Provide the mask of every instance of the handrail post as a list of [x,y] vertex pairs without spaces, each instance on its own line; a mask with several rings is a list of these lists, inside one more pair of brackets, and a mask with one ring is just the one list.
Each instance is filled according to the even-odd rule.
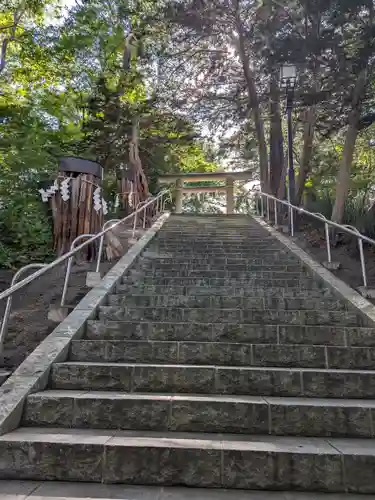
[[143,214],[143,229],[147,228],[146,227],[146,207],[144,207]]
[[100,272],[100,264],[103,250],[104,244],[104,235],[102,235],[100,239],[99,247],[98,252],[97,260],[96,265],[95,272],[98,273]]
[[331,249],[330,244],[330,240],[329,227],[327,222],[325,222],[325,229],[326,241],[327,251],[328,263],[331,264],[332,262]]
[[266,203],[267,215],[267,219],[269,223],[270,220],[270,205],[268,195],[266,198]]
[[73,260],[73,256],[71,256],[68,260],[65,277],[62,295],[60,305],[60,307],[64,307],[68,288],[71,271]]
[[361,267],[363,283],[363,288],[360,292],[365,296],[370,296],[374,295],[372,293],[368,291],[368,286],[365,261],[364,253],[362,236],[359,230],[353,226],[349,225],[343,225],[342,227],[345,229],[349,229],[353,232],[356,233],[357,237],[358,244],[360,256]]
[[160,204],[162,197],[161,197],[157,199],[156,208],[156,214],[159,215],[160,211],[161,204]]
[[261,204],[261,217],[265,216],[264,215],[264,206],[263,193],[260,194]]
[[[97,260],[96,265],[95,272],[98,273],[100,272],[100,266],[104,245],[105,235],[103,234],[100,238]],[[114,224],[121,221],[121,219],[112,219],[110,220],[105,222],[102,227],[102,231],[103,231],[112,224]]]
[[361,267],[362,271],[363,285],[366,290],[368,288],[366,270],[365,261],[363,245],[363,242],[361,238],[358,238],[358,243],[360,254]]
[[290,218],[290,228],[291,236],[294,237],[294,218],[293,207],[294,206],[290,205],[290,212],[289,210]]
[[136,228],[138,214],[137,212],[134,217],[133,228],[132,234],[132,238],[134,241]]
[[275,197],[274,201],[274,205],[275,217],[275,228],[279,227],[278,226],[278,222],[277,205],[277,201]]
[[[74,257],[73,255],[69,257],[66,271],[63,289],[60,305],[60,307],[64,307],[69,283],[72,265]],[[76,243],[83,239],[90,238],[94,236],[96,236],[92,234],[84,234],[76,237],[72,242],[70,247],[70,251],[72,251],[75,247]]]
[[[5,336],[7,332],[8,323],[11,311],[12,301],[13,295],[10,295],[7,299],[7,301],[2,321],[1,325],[0,334],[0,353],[2,353],[3,349]],[[11,281],[11,287],[15,284],[24,272],[30,269],[36,268],[37,269],[45,267],[46,264],[34,263],[36,264],[29,264],[23,267],[16,272],[13,277]]]

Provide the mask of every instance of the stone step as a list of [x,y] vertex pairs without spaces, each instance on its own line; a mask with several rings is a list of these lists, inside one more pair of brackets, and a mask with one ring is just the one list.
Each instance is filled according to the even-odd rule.
[[272,288],[281,288],[285,289],[290,288],[294,288],[309,290],[318,290],[324,288],[324,284],[310,278],[296,279],[274,279],[254,278],[248,277],[245,279],[236,278],[194,277],[182,277],[166,275],[162,277],[148,276],[140,276],[133,273],[130,275],[125,275],[122,282],[129,284],[137,283],[141,286],[158,285],[168,286],[172,285],[183,286],[190,286],[219,287],[224,287],[233,286],[242,287],[248,289],[260,288],[266,290]]
[[189,340],[203,342],[214,342],[255,343],[325,345],[375,347],[375,328],[334,326],[300,325],[252,324],[223,323],[219,324],[186,322],[130,321],[102,321],[88,320],[86,331],[86,338],[94,340],[98,339],[129,340],[185,341]]
[[205,241],[225,241],[249,239],[250,240],[260,241],[267,240],[276,241],[271,234],[262,229],[258,230],[246,228],[240,229],[241,228],[225,229],[217,229],[211,230],[208,228],[198,230],[194,228],[187,230],[183,228],[179,230],[172,230],[166,226],[154,236],[156,240],[173,240],[179,238],[184,240]]
[[162,232],[158,235],[156,235],[154,241],[159,243],[170,243],[174,244],[180,241],[184,243],[192,242],[195,244],[219,245],[240,244],[245,244],[264,245],[268,242],[274,245],[280,245],[282,244],[271,236],[265,236],[264,234],[246,233],[238,234],[233,232],[229,232],[212,234],[201,232],[191,233],[179,232],[170,233]]
[[0,478],[22,480],[28,479],[45,480],[82,481],[131,484],[255,489],[319,491],[343,493],[374,493],[373,466],[375,459],[373,440],[368,439],[314,438],[267,436],[249,436],[141,431],[87,430],[49,428],[21,428],[0,437]]
[[305,368],[318,368],[375,370],[375,347],[354,347],[294,344],[280,344],[212,342],[180,341],[124,340],[93,340],[85,339],[72,342],[69,361],[98,362],[110,362],[170,364],[245,366]]
[[264,434],[284,436],[339,437],[374,437],[374,432],[372,423],[375,415],[375,400],[352,400],[260,397],[252,396],[213,396],[154,394],[131,394],[120,392],[87,392],[48,390],[28,396],[24,411],[23,426],[44,426],[48,427],[135,430],[252,434]]
[[337,300],[333,291],[323,288],[305,290],[298,288],[286,288],[276,287],[272,289],[265,289],[261,287],[246,288],[234,285],[233,286],[210,288],[203,286],[189,286],[148,285],[144,285],[140,282],[131,284],[119,284],[116,288],[117,293],[129,295],[173,295],[180,296],[184,295],[191,296],[209,296],[213,297],[217,296],[232,297],[257,297],[262,296],[268,300],[272,298],[297,299],[325,299]]
[[335,310],[348,310],[348,305],[343,301],[335,300],[322,296],[319,298],[291,298],[260,296],[249,297],[237,296],[183,295],[158,295],[130,294],[125,295],[117,294],[108,295],[108,305],[112,306],[143,307],[169,307],[173,306],[184,307],[223,308],[266,309],[283,310],[314,310],[318,309]]
[[156,238],[160,239],[177,237],[179,236],[183,238],[197,238],[216,239],[224,237],[227,241],[230,238],[255,238],[259,240],[274,239],[272,235],[266,230],[260,227],[255,226],[231,227],[203,226],[197,227],[192,225],[190,228],[182,227],[176,229],[166,225],[157,233]]
[[279,264],[276,262],[272,265],[254,265],[251,260],[244,260],[239,264],[225,263],[220,264],[211,262],[209,260],[202,262],[197,260],[188,262],[176,262],[171,258],[169,262],[160,263],[154,260],[143,260],[138,265],[140,269],[152,269],[160,271],[179,271],[182,269],[192,271],[219,271],[224,269],[227,271],[251,271],[255,273],[263,272],[272,273],[295,273],[308,272],[308,269],[303,267],[302,265],[287,265]]
[[210,278],[247,279],[264,279],[268,280],[275,279],[296,280],[309,279],[309,274],[301,269],[296,272],[276,271],[270,271],[266,270],[262,271],[243,268],[204,269],[186,268],[179,268],[172,265],[168,268],[155,268],[151,265],[131,270],[129,275],[136,274],[138,280],[140,277],[139,272],[146,278],[153,277],[157,278],[172,275],[175,277],[194,277],[212,279]]
[[203,231],[197,231],[193,234],[188,234],[184,232],[180,233],[174,232],[173,234],[162,231],[156,235],[153,241],[158,243],[175,244],[179,242],[187,243],[191,242],[194,244],[220,245],[241,244],[266,245],[268,242],[273,245],[283,246],[280,242],[267,232],[267,235],[258,233],[239,234],[232,232],[227,232],[224,234],[214,234]]
[[257,246],[248,244],[246,245],[213,245],[193,244],[193,242],[182,243],[176,242],[175,244],[153,243],[151,248],[155,251],[173,253],[180,253],[180,255],[188,255],[191,253],[208,253],[220,256],[220,254],[224,254],[228,255],[241,253],[245,256],[261,257],[263,255],[268,256],[281,255],[286,256],[290,255],[287,249],[269,244],[261,246],[257,245]]
[[345,370],[297,368],[205,366],[201,365],[172,365],[113,363],[66,362],[53,364],[51,372],[50,385],[51,389],[84,390],[100,390],[134,392],[157,392],[209,394],[257,395],[262,396],[327,398],[375,399],[375,370]]
[[217,252],[224,251],[231,253],[244,253],[246,252],[250,255],[264,251],[267,253],[277,253],[288,254],[288,250],[280,244],[276,244],[270,241],[269,243],[265,242],[261,244],[253,242],[230,242],[218,244],[200,242],[200,243],[193,240],[182,241],[176,238],[176,241],[168,243],[156,240],[152,242],[152,248],[160,250],[168,249],[170,251],[183,251],[188,248],[191,251],[195,249],[198,253],[206,249],[212,252],[219,251]]
[[213,248],[227,248],[230,252],[232,248],[241,247],[245,247],[249,249],[254,248],[272,248],[287,251],[286,247],[280,242],[272,237],[268,238],[261,238],[257,237],[251,238],[242,238],[242,239],[226,237],[227,238],[216,238],[216,239],[204,237],[200,238],[196,236],[188,237],[186,238],[178,235],[171,238],[166,238],[156,237],[152,240],[152,244],[159,247],[164,247],[168,246],[175,247],[186,247],[187,244],[191,247],[203,247],[205,246]]
[[197,225],[193,224],[189,225],[185,225],[185,223],[173,225],[166,223],[158,234],[159,236],[168,235],[179,234],[195,236],[196,235],[204,235],[206,234],[214,237],[217,235],[241,235],[250,236],[254,234],[265,238],[270,237],[270,233],[268,231],[257,224],[248,223],[241,225],[221,225],[217,222],[206,224],[201,224]]
[[337,324],[343,326],[366,326],[366,320],[357,314],[348,311],[310,310],[271,310],[223,308],[211,308],[209,309],[197,307],[193,308],[183,307],[139,307],[117,306],[102,306],[98,308],[98,319],[120,320],[154,320],[162,322],[190,322],[213,323],[239,323],[248,324],[257,323],[297,325],[333,325]]
[[[134,500],[343,500],[342,494],[311,493],[265,491],[265,492],[227,489],[176,487],[146,486],[129,486],[121,484],[111,484],[47,481],[36,482],[32,481],[0,481],[0,500],[55,500],[59,499],[70,500],[84,499],[86,500],[111,499]],[[375,495],[355,495],[345,494],[345,500],[375,500]]]
[[220,266],[233,265],[250,265],[254,267],[260,267],[263,269],[267,268],[271,270],[275,267],[281,267],[284,271],[286,266],[291,266],[297,268],[303,267],[302,263],[296,259],[286,258],[276,260],[266,260],[261,258],[257,259],[250,257],[247,258],[243,257],[234,258],[220,257],[201,255],[189,257],[179,255],[165,257],[163,256],[159,257],[155,256],[164,254],[156,254],[152,252],[145,252],[142,256],[142,260],[152,262],[158,265],[168,266],[172,263],[176,265],[188,266],[197,264],[204,265]]
[[153,257],[157,255],[164,259],[168,259],[169,261],[177,259],[178,257],[188,261],[193,260],[195,261],[204,259],[211,261],[212,259],[221,261],[226,258],[229,261],[245,260],[260,264],[263,263],[267,264],[280,263],[278,262],[294,263],[298,262],[286,252],[273,251],[269,254],[266,250],[261,252],[251,253],[247,251],[243,252],[226,252],[222,251],[218,252],[212,252],[208,250],[201,252],[196,252],[188,248],[182,250],[180,249],[171,251],[155,249],[151,247],[148,251],[142,255],[146,257],[152,253]]

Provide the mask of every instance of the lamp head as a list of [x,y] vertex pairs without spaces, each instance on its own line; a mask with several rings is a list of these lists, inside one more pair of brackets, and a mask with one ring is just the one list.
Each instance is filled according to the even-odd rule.
[[297,69],[295,65],[291,64],[283,64],[280,70],[280,77],[281,87],[286,88],[294,88],[296,84],[297,76]]

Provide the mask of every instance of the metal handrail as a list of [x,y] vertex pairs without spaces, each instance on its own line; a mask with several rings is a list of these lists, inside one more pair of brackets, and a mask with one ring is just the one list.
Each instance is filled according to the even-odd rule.
[[[375,240],[364,235],[356,228],[350,225],[343,225],[332,221],[321,214],[311,212],[301,207],[296,206],[285,200],[282,200],[268,193],[257,191],[257,193],[260,197],[261,205],[261,216],[264,217],[264,204],[263,197],[266,197],[267,209],[267,218],[270,222],[269,200],[274,200],[275,220],[275,225],[277,225],[277,204],[279,203],[288,207],[291,223],[294,220],[293,211],[310,216],[324,223],[325,225],[325,233],[327,250],[328,262],[331,263],[332,261],[330,241],[329,226],[333,227],[353,236],[357,238],[360,256],[362,276],[364,289],[366,289],[368,285],[367,280],[366,267],[363,246],[363,241],[375,246]],[[294,235],[294,224],[290,223],[290,231],[292,238]]]
[[[100,239],[100,240],[97,259],[96,265],[95,272],[99,273],[100,271],[100,266],[104,245],[104,234]],[[110,220],[105,222],[102,228],[102,231],[104,231],[108,228],[113,228],[116,223],[121,221],[121,219],[112,219]]]
[[[60,305],[60,307],[64,307],[65,306],[65,302],[68,289],[69,282],[74,256],[71,256],[68,261],[66,272],[63,289]],[[84,234],[77,236],[72,242],[69,250],[73,250],[78,242],[87,238],[90,238],[95,236],[95,234]]]
[[[136,210],[124,218],[118,221],[85,241],[78,246],[56,259],[52,262],[47,264],[37,263],[25,266],[16,272],[12,279],[11,286],[0,294],[0,300],[8,299],[0,331],[0,346],[3,344],[10,312],[12,295],[16,292],[46,273],[48,271],[58,266],[78,253],[83,249],[100,238],[104,237],[106,233],[127,220],[130,219],[149,206],[169,193],[169,189],[166,189],[157,194],[156,196],[151,199],[142,207]],[[33,267],[41,268],[29,276],[18,282],[16,281],[23,272]],[[85,237],[90,235],[80,235]]]
[[[134,218],[133,229],[132,233],[132,237],[133,239],[135,238],[135,234],[137,222],[137,214]],[[145,205],[146,202],[147,204],[147,200],[145,200],[137,203],[136,210]],[[143,224],[143,228],[145,228],[146,214],[144,208]]]
[[[0,333],[0,353],[2,352],[7,326],[11,310],[12,302],[12,294],[8,298],[1,326]],[[26,265],[17,271],[14,275],[11,281],[11,286],[15,285],[20,277],[24,272],[34,268],[44,268],[47,264],[35,263],[30,264]]]

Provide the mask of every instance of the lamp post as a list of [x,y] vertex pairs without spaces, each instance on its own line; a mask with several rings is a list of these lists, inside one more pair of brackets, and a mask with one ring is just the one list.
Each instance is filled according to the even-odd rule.
[[[288,185],[287,194],[289,203],[294,204],[295,198],[295,179],[293,155],[293,139],[292,116],[294,97],[294,93],[297,77],[297,70],[295,65],[289,64],[284,64],[281,68],[280,73],[281,87],[285,89],[286,95],[286,107],[288,131]],[[294,232],[294,227],[293,214],[292,210],[289,210],[289,223],[292,236]]]
[[288,181],[288,201],[292,203],[294,202],[295,186],[294,166],[293,157],[293,140],[292,117],[294,98],[294,93],[297,77],[297,70],[295,65],[289,64],[284,64],[281,68],[280,73],[281,87],[285,89],[286,95],[286,108],[288,128]]

